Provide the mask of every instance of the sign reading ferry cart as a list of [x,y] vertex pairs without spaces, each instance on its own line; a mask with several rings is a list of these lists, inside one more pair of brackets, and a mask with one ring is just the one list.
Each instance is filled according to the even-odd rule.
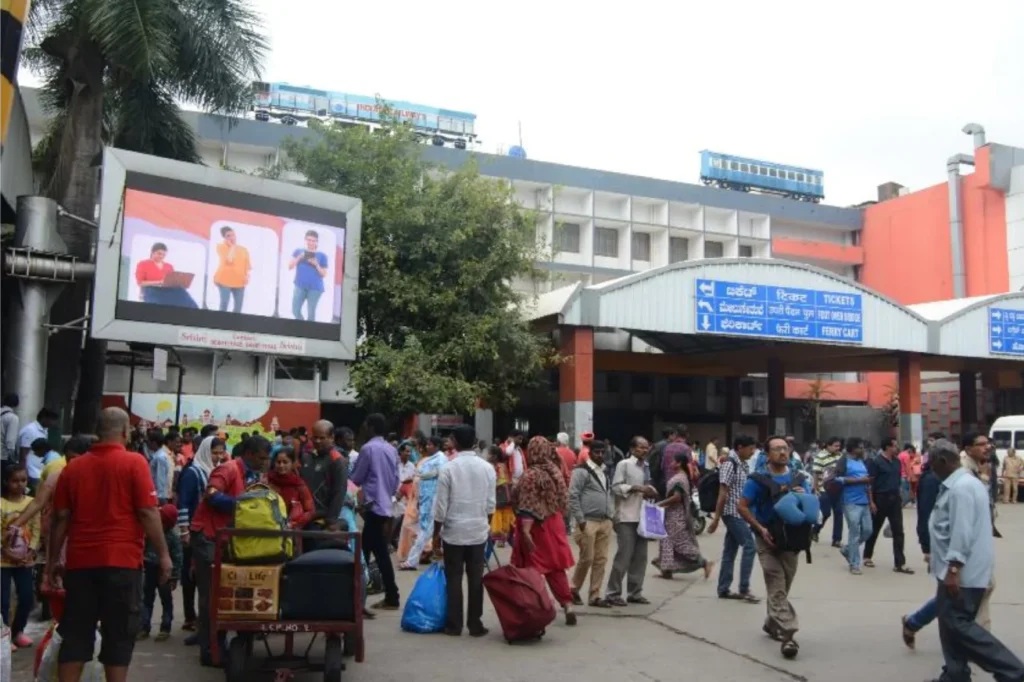
[[[776,339],[851,344],[863,344],[863,295],[844,292],[806,289],[702,279],[696,281],[695,311],[696,333],[760,337]],[[1019,313],[1023,323],[1024,313]]]
[[1024,356],[1024,311],[1001,308],[990,308],[989,313],[989,336],[991,353],[1019,356]]

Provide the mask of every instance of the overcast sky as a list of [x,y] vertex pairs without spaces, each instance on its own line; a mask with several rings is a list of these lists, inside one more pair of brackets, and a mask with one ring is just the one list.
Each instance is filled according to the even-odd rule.
[[708,149],[824,170],[826,203],[845,205],[874,198],[876,185],[892,179],[916,189],[944,181],[947,157],[971,150],[971,141],[959,129],[970,120],[984,124],[991,140],[1024,147],[1024,1],[976,0],[966,3],[902,0],[831,3],[799,0],[709,2],[645,1],[597,3],[572,0],[519,0],[513,3],[448,0],[444,2],[340,2],[336,0],[251,0],[263,13],[272,48],[264,79],[474,112],[485,152],[517,144],[519,121],[529,158],[667,179],[698,182],[700,149]]

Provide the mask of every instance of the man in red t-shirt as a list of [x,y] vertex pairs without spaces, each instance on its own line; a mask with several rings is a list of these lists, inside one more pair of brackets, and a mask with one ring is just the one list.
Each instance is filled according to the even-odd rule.
[[[102,643],[99,656],[108,682],[125,682],[139,626],[144,536],[159,555],[159,583],[169,580],[172,568],[149,467],[144,457],[125,449],[131,430],[128,414],[115,406],[102,411],[98,423],[98,440],[86,454],[69,462],[59,478],[53,501],[52,546],[59,547],[67,540],[63,585],[66,592],[65,610],[58,629],[62,642],[59,654],[59,677],[61,681],[79,679],[85,664],[93,659],[94,633],[99,622]],[[59,585],[55,562],[57,551],[48,555],[47,574],[51,585]]]

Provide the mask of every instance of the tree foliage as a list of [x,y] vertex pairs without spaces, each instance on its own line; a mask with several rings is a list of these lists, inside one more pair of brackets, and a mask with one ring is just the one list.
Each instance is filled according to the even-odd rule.
[[513,406],[518,390],[535,382],[539,373],[553,358],[546,340],[534,334],[521,317],[522,296],[511,286],[514,277],[535,276],[534,264],[538,256],[533,216],[516,205],[506,184],[482,177],[472,165],[452,171],[434,168],[424,161],[410,128],[390,119],[380,131],[370,131],[362,127],[316,126],[320,133],[314,141],[288,141],[286,151],[290,166],[305,176],[310,186],[363,199],[360,257],[358,358],[350,376],[363,404],[392,413],[467,413],[479,399],[496,410]]

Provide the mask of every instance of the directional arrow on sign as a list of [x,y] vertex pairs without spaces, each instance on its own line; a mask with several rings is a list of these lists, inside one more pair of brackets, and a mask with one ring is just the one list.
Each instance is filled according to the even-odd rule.
[[1003,344],[1000,340],[993,340],[992,343],[992,347],[997,349],[1001,349]]
[[706,310],[710,313],[714,313],[714,309],[709,302],[703,300],[699,300],[697,304],[698,309],[702,309]]
[[702,325],[701,325],[703,330],[707,331],[710,327],[711,326],[708,315],[707,316],[706,314],[702,316]]
[[1002,333],[1002,327],[1000,326],[993,326],[992,329],[992,333],[998,335]]
[[698,287],[700,292],[708,296],[714,296],[714,287],[712,283],[708,282],[701,282]]
[[1002,316],[1000,311],[993,311],[991,314],[993,319],[1001,319]]

